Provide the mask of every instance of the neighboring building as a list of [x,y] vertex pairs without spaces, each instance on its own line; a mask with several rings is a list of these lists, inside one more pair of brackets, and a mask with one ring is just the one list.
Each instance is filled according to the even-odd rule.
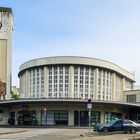
[[127,103],[131,103],[140,104],[140,90],[138,89],[136,90],[128,90],[124,91],[125,95],[125,102]]
[[5,97],[10,98],[10,94],[11,80],[11,66],[12,60],[11,62],[12,58],[11,56],[12,42],[12,36],[13,26],[13,22],[12,9],[10,8],[0,7],[0,80],[4,83],[6,83],[6,92],[7,96]]
[[[136,104],[140,104],[140,88],[136,88],[135,90],[135,88],[132,90],[128,90],[124,91],[125,95],[125,102],[128,103]],[[140,122],[140,111],[138,111],[135,109],[134,108],[130,114],[130,117],[137,121],[139,124]]]

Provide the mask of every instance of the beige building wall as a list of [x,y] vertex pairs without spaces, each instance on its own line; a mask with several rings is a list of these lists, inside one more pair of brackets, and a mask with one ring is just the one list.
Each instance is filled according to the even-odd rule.
[[7,40],[5,39],[0,39],[0,79],[4,82],[8,81],[7,80],[7,64],[6,66],[7,62]]

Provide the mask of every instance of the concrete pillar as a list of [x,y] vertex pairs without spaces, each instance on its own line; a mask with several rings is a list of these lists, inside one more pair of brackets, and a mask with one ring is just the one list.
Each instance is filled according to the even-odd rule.
[[117,100],[115,99],[116,91],[116,75],[117,74],[113,73],[112,78],[112,101],[113,101]]
[[[88,79],[89,77],[88,89],[88,99],[91,98],[90,95],[91,94],[90,91],[90,82],[91,72],[91,68],[89,68],[89,74]],[[93,100],[93,99],[92,98],[92,100]]]
[[25,97],[28,98],[31,96],[28,94],[30,94],[29,91],[29,71],[26,71],[25,84]]
[[22,86],[22,77],[20,75],[19,80],[19,97],[22,98],[23,97],[21,88]]
[[73,110],[69,110],[68,115],[68,126],[74,126],[74,111]]
[[74,67],[72,66],[70,66],[70,70],[69,81],[69,93],[68,97],[74,98]]
[[100,123],[105,123],[105,112],[103,111],[101,112],[100,113]]
[[48,68],[46,67],[44,67],[44,97],[48,98]]
[[124,93],[125,89],[125,78],[123,76],[122,83],[122,91],[121,98],[121,102],[126,102],[125,99],[125,91]]
[[37,121],[37,125],[41,125],[41,111],[40,110],[36,110],[36,115]]
[[97,100],[98,98],[98,82],[99,70],[100,69],[96,68],[95,73],[95,92],[93,96],[94,100]]
[[15,125],[18,125],[18,111],[16,109],[15,114]]

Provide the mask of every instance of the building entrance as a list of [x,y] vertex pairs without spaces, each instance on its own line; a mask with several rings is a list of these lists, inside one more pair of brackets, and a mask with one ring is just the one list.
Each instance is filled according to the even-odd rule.
[[25,126],[30,125],[37,125],[36,112],[37,111],[19,111],[18,114],[18,125],[27,125]]
[[68,125],[68,111],[64,110],[53,110],[43,111],[42,109],[41,114],[41,125]]
[[[88,111],[74,111],[74,125],[77,126],[87,126],[89,122],[88,121]],[[100,112],[97,112],[91,111],[91,123],[98,124],[96,123],[100,123]]]

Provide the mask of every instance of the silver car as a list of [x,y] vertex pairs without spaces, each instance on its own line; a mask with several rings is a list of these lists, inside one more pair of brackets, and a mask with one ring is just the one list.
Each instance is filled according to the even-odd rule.
[[134,122],[130,120],[124,119],[117,119],[119,120],[114,120],[108,123],[104,124],[100,124],[95,127],[95,130],[98,132],[112,132],[116,131],[121,132],[126,132],[135,133],[140,130],[140,124]]

